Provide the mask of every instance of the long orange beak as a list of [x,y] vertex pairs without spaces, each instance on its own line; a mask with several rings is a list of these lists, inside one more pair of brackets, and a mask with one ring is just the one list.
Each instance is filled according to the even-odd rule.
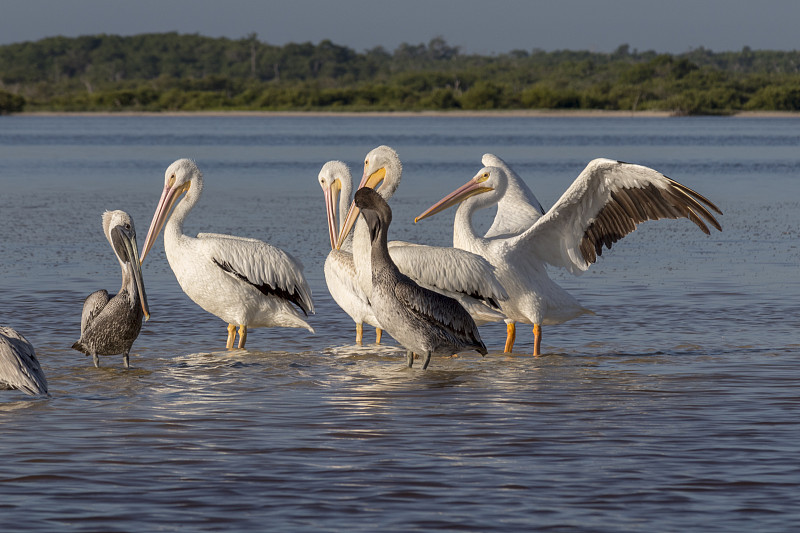
[[423,219],[438,213],[452,206],[460,203],[472,196],[494,190],[492,187],[485,186],[475,177],[465,184],[443,198],[414,219],[415,223]]
[[337,179],[330,187],[323,189],[327,215],[327,219],[331,248],[336,249],[337,247],[338,229],[338,214],[337,209],[339,197],[341,190]]
[[178,187],[172,187],[166,184],[165,186],[156,209],[144,243],[140,261],[140,265],[144,260],[159,234],[168,218],[171,209],[182,193],[188,190],[191,182]]
[[[355,202],[352,201],[336,244],[336,248],[339,249],[352,228],[360,212],[359,208],[355,206]],[[363,187],[369,187],[376,190],[378,186],[384,179],[386,175],[386,170],[384,166],[369,175],[364,174],[357,190]]]

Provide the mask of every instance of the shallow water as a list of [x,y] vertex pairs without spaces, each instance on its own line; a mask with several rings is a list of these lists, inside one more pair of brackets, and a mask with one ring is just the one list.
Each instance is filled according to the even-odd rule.
[[[0,323],[19,329],[35,345],[53,397],[35,400],[13,390],[0,395],[0,519],[17,531],[428,530],[742,531],[787,531],[800,519],[799,427],[800,299],[800,127],[794,119],[668,119],[290,117],[0,117]],[[527,327],[519,328],[515,355],[502,355],[505,327],[500,323],[480,328],[491,354],[434,359],[427,371],[404,368],[402,350],[394,344],[354,346],[353,322],[330,300],[321,269],[329,246],[317,171],[329,158],[346,160],[359,178],[363,156],[378,143],[395,146],[404,162],[404,181],[394,199],[391,238],[437,244],[451,242],[452,211],[414,225],[413,217],[473,175],[484,151],[502,156],[524,177],[545,206],[551,205],[592,157],[610,157],[649,165],[709,197],[724,211],[722,232],[706,236],[687,220],[650,222],[617,244],[580,278],[554,271],[552,276],[597,314],[544,329],[542,358],[529,357],[533,339]],[[119,288],[119,269],[99,224],[103,209],[125,209],[135,218],[141,246],[163,185],[163,170],[178,157],[194,157],[206,175],[203,199],[187,221],[187,232],[213,231],[261,238],[288,251],[303,261],[318,311],[310,320],[318,334],[278,328],[251,330],[246,351],[224,351],[225,323],[199,309],[179,289],[158,240],[143,269],[152,315],[134,346],[131,370],[122,369],[121,356],[105,357],[101,368],[68,347],[78,338],[82,300],[91,290]]]

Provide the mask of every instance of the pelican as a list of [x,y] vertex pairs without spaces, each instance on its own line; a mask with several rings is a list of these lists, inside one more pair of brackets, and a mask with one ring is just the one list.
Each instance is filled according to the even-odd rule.
[[[186,216],[199,200],[203,186],[203,177],[195,162],[188,159],[179,159],[170,165],[165,172],[165,185],[143,246],[142,262],[164,227],[164,245],[167,259],[183,291],[200,307],[228,323],[227,349],[233,348],[237,325],[239,329],[239,348],[245,348],[248,328],[277,326],[303,328],[313,333],[313,329],[292,305],[296,305],[306,316],[314,311],[310,288],[302,272],[303,268],[300,262],[285,252],[260,240],[221,234],[201,233],[195,238],[183,234],[183,226]],[[170,216],[171,208],[185,192],[183,197]]]
[[[416,218],[415,223],[460,202],[454,221],[454,246],[480,254],[496,267],[498,279],[511,297],[499,303],[510,322],[533,324],[534,336],[534,355],[540,355],[541,326],[561,323],[591,311],[582,307],[576,300],[548,277],[544,264],[565,268],[573,274],[583,273],[601,255],[603,246],[610,249],[612,244],[633,231],[642,221],[669,218],[688,218],[706,234],[710,233],[706,222],[721,232],[721,226],[707,208],[722,214],[716,206],[700,194],[648,167],[606,159],[596,159],[591,161],[553,207],[521,233],[479,237],[470,222],[475,211],[497,204],[507,193],[509,182],[508,172],[501,167],[485,166],[467,183],[442,199]],[[505,351],[511,353],[515,338],[513,329],[510,325]]]
[[124,366],[129,369],[129,352],[141,329],[143,317],[149,320],[149,310],[142,277],[135,230],[132,218],[124,211],[105,211],[102,216],[102,223],[104,234],[112,247],[120,265],[122,274],[122,285],[117,294],[112,297],[105,288],[94,292],[85,298],[81,319],[81,335],[79,340],[72,345],[73,349],[92,356],[95,367],[99,367],[99,355],[111,355],[122,354]]
[[376,327],[376,343],[380,344],[382,331],[368,300],[356,282],[352,251],[352,234],[346,238],[341,249],[336,248],[340,226],[343,221],[352,198],[352,176],[346,164],[340,161],[330,161],[324,164],[317,177],[324,194],[331,248],[324,265],[324,272],[327,286],[331,295],[336,302],[356,323],[356,342],[361,346],[363,339],[363,322]]
[[378,320],[397,341],[406,348],[408,368],[412,367],[415,353],[424,357],[423,369],[427,368],[432,354],[450,354],[473,349],[484,355],[488,353],[474,321],[468,312],[454,299],[422,287],[400,272],[389,254],[387,233],[392,217],[391,209],[381,195],[370,188],[365,187],[358,190],[353,201],[363,214],[370,238],[372,293],[370,300]]
[[505,172],[508,180],[506,192],[498,202],[496,215],[491,226],[484,235],[485,239],[504,235],[509,235],[522,233],[544,214],[545,210],[533,193],[525,183],[507,163],[499,157],[491,153],[487,153],[482,156],[482,163],[484,167],[493,166],[502,168]]
[[31,395],[48,395],[48,387],[46,378],[36,357],[34,349],[30,342],[22,335],[10,327],[0,326],[0,390],[19,390]]
[[[494,268],[482,257],[458,248],[427,246],[397,241],[388,244],[392,260],[403,274],[408,276],[421,286],[457,299],[478,324],[502,320],[506,317],[499,311],[497,302],[507,297],[506,292],[496,279]],[[392,197],[400,182],[402,174],[402,165],[396,152],[388,146],[380,146],[369,152],[365,160],[364,171],[359,187],[368,187],[376,190],[386,200]],[[338,237],[337,248],[341,246],[354,225],[353,254],[358,283],[368,299],[371,295],[370,240],[365,222],[358,218],[359,208],[352,202]]]

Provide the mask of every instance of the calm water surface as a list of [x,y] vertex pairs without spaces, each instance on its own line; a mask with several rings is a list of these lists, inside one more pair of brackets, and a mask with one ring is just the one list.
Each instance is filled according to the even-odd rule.
[[[790,531],[800,520],[800,125],[793,119],[677,119],[277,117],[0,117],[0,323],[21,330],[36,345],[53,397],[35,400],[14,391],[0,395],[0,522],[13,531],[260,531],[264,530],[655,531]],[[546,206],[552,205],[592,157],[610,157],[649,165],[708,196],[723,209],[723,232],[706,236],[687,220],[650,222],[613,247],[581,278],[554,271],[552,276],[598,314],[544,329],[543,356],[533,360],[531,331],[520,327],[515,355],[503,356],[504,324],[480,328],[491,354],[434,359],[428,371],[404,368],[402,350],[394,344],[354,346],[354,326],[328,295],[321,269],[329,246],[317,173],[325,160],[343,159],[359,174],[364,154],[379,143],[395,146],[404,162],[404,179],[394,200],[391,238],[444,245],[451,242],[452,210],[414,226],[413,217],[476,173],[483,152],[496,152],[518,170]],[[279,328],[251,330],[247,350],[224,351],[225,325],[183,296],[167,264],[160,238],[143,268],[152,314],[134,347],[129,371],[118,356],[104,358],[100,369],[69,346],[78,338],[82,300],[91,290],[119,288],[119,268],[99,224],[103,209],[127,209],[136,222],[141,245],[163,185],[163,169],[179,157],[194,157],[206,175],[204,196],[187,221],[186,232],[216,231],[260,238],[289,251],[303,261],[318,311],[310,320],[318,334]]]

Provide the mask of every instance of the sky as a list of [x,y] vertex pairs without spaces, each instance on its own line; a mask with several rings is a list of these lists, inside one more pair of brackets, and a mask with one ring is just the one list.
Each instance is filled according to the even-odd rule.
[[625,43],[633,50],[679,53],[702,47],[715,51],[740,51],[745,45],[755,50],[800,50],[800,0],[355,0],[3,0],[0,9],[0,45],[60,35],[70,37],[103,33],[125,35],[172,31],[238,39],[256,32],[259,40],[272,45],[328,40],[360,52],[379,46],[391,52],[401,43],[420,44],[440,36],[463,52],[489,55],[518,50],[586,50],[608,53]]

